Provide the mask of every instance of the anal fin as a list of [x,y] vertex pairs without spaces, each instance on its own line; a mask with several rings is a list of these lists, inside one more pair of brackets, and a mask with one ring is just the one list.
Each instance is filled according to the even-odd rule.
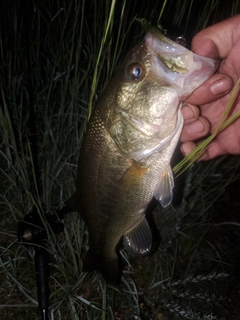
[[172,202],[173,196],[174,181],[172,171],[170,165],[169,165],[162,174],[159,179],[159,182],[155,191],[154,196],[161,204],[163,207],[164,208],[170,204]]
[[151,250],[152,242],[152,234],[147,221],[144,216],[143,219],[136,225],[129,230],[124,234],[124,245],[126,249],[129,253],[133,255],[146,254]]

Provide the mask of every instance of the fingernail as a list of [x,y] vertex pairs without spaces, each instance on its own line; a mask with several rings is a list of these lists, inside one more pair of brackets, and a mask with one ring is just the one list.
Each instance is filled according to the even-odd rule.
[[230,78],[226,78],[224,77],[220,79],[219,79],[211,85],[210,89],[213,94],[216,95],[217,95],[221,94],[226,93],[231,90],[232,86],[232,80]]
[[186,154],[187,156],[187,149],[186,151],[187,147],[186,149],[184,143],[180,148],[181,152],[185,158]]
[[204,131],[205,129],[205,127],[201,120],[196,120],[195,122],[187,126],[186,131],[187,129],[187,133],[192,134],[198,134]]
[[183,143],[180,148],[181,152],[182,152],[183,156],[186,156],[196,148],[196,144],[193,142],[185,142],[187,143]]
[[182,110],[182,111],[184,118],[185,121],[188,120],[194,119],[196,116],[196,115],[193,108],[187,104],[184,104]]

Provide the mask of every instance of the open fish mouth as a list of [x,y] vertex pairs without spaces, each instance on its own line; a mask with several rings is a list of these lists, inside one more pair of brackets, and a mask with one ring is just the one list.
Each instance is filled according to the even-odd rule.
[[[205,57],[201,57],[170,39],[165,37],[161,32],[154,28],[150,27],[150,29],[147,33],[144,39],[152,55],[152,62],[151,71],[154,77],[161,77],[162,81],[171,85],[177,90],[180,100],[184,99],[213,74],[213,70],[216,71],[220,64],[220,61]],[[183,90],[185,94],[181,94]]]

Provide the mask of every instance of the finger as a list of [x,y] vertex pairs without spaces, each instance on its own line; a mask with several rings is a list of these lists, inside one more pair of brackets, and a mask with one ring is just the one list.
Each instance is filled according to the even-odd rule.
[[182,112],[184,119],[184,125],[190,124],[198,119],[200,115],[200,111],[198,107],[197,106],[185,103],[184,103],[182,108]]
[[180,151],[181,151],[184,157],[190,154],[197,146],[197,144],[196,143],[191,141],[188,141],[184,143],[180,146]]
[[207,104],[216,100],[220,98],[226,94],[232,89],[233,85],[233,81],[231,77],[227,75],[223,74],[215,74],[192,93],[185,101],[191,104],[199,105],[206,104]]
[[210,125],[209,121],[205,118],[200,116],[197,120],[189,124],[185,125],[184,126],[181,134],[180,141],[182,141],[183,142],[196,140],[205,136],[210,132]]
[[207,148],[205,153],[204,154],[204,158],[200,160],[206,160],[213,159],[221,155],[223,155],[227,154],[226,151],[221,148],[218,142],[218,140],[215,140],[211,142]]
[[222,58],[220,59],[226,58],[236,42],[240,35],[240,14],[230,18],[207,28],[198,33],[193,39],[192,44],[192,50],[197,54],[214,58]]
[[[191,153],[201,142],[197,143],[192,142],[188,141],[188,142],[183,143],[180,148],[181,151],[184,157],[185,157]],[[209,154],[207,149],[205,152],[197,161],[206,161],[211,159]]]
[[[216,140],[210,143],[204,153],[197,161],[205,161],[213,159],[221,155],[225,155],[226,153],[219,145],[218,141]],[[201,141],[197,143],[190,141],[183,143],[180,148],[181,151],[184,156],[186,156],[190,154],[198,145],[202,143],[202,141]]]

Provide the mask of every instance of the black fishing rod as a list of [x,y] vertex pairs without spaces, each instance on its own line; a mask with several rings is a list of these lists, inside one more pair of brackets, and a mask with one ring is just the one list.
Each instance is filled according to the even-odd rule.
[[[33,209],[25,216],[24,220],[20,221],[18,229],[18,237],[20,242],[27,247],[34,249],[34,257],[36,280],[37,285],[38,303],[39,308],[41,316],[41,320],[48,320],[49,318],[48,314],[49,300],[49,256],[46,248],[45,243],[47,239],[47,232],[45,226],[45,221],[51,229],[55,234],[63,232],[64,227],[63,223],[59,220],[62,220],[65,214],[71,211],[68,207],[64,207],[60,210],[52,211],[43,215],[39,214],[39,210],[34,206]],[[43,223],[43,219],[45,220]]]
[[[48,320],[49,318],[48,310],[49,306],[49,255],[46,247],[47,237],[46,225],[56,234],[57,234],[63,231],[64,226],[61,221],[66,213],[73,211],[66,207],[65,207],[60,210],[54,210],[45,214],[41,211],[40,207],[34,206],[30,212],[25,216],[23,220],[19,222],[18,231],[18,238],[21,244],[26,246],[30,250],[34,250],[34,260],[36,280],[38,305],[41,316],[41,320]],[[31,178],[32,192],[37,204],[42,195],[40,186],[41,184],[39,164],[38,136],[37,115],[34,91],[37,85],[33,69],[36,63],[33,59],[34,55],[31,50],[31,46],[34,41],[33,31],[34,7],[35,5],[33,1],[27,0],[25,5],[20,6],[23,26],[21,36],[23,40],[25,51],[25,67],[26,71],[25,76],[25,85],[28,95],[26,99],[26,103],[29,107],[29,118],[27,124],[29,130],[28,139],[29,142],[33,169],[33,174]]]
[[18,233],[19,241],[23,244],[30,248],[34,248],[34,259],[35,269],[37,288],[38,304],[41,315],[41,320],[48,320],[49,294],[49,287],[48,283],[49,277],[49,269],[48,265],[49,261],[49,257],[46,249],[44,245],[44,242],[46,238],[46,232],[42,222],[38,213],[35,206],[30,213],[26,215],[25,219],[19,223]]
[[[49,276],[49,269],[48,265],[49,261],[49,257],[46,249],[44,245],[46,238],[46,232],[39,214],[38,210],[34,209],[19,223],[18,234],[19,241],[24,244],[29,248],[34,248],[34,257],[36,278],[38,298],[38,303],[41,315],[41,319],[45,320],[49,319],[48,315],[49,299],[49,288],[48,284]],[[28,27],[32,25],[33,13],[34,9],[32,1],[27,1],[25,6],[21,7],[24,15],[23,22],[22,36],[25,43],[25,47],[26,87],[28,94],[27,100],[29,107],[29,119],[27,124],[29,129],[29,133],[28,138],[30,147],[33,170],[32,182],[33,190],[33,195],[35,199],[38,199],[40,195],[40,173],[38,159],[38,142],[37,140],[38,134],[36,117],[37,118],[35,107],[34,94],[35,83],[34,82],[34,76],[32,67],[34,64],[31,53],[30,45],[33,40],[31,35],[32,29]]]

